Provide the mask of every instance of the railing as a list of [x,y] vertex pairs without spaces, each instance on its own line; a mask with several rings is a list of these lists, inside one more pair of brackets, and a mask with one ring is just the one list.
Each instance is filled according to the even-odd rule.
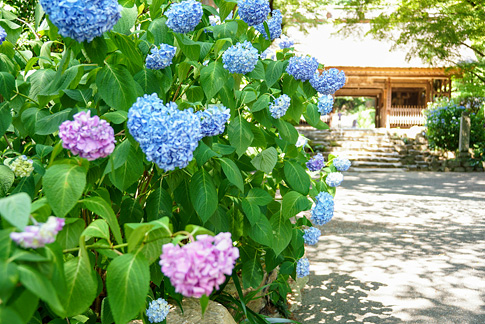
[[424,114],[423,116],[422,111],[427,107],[423,106],[392,106],[390,109],[389,119],[390,127],[399,127],[408,128],[414,126],[419,126],[424,125],[425,121]]

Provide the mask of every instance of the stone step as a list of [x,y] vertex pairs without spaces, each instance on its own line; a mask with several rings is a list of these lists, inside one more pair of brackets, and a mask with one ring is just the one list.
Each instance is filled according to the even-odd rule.
[[392,173],[399,172],[406,172],[407,170],[408,169],[400,168],[363,168],[351,167],[347,172],[390,172],[394,172]]
[[[363,146],[361,147],[352,148],[352,151],[359,152],[370,152],[379,153],[377,152],[384,153],[392,153],[396,151],[392,148],[374,147],[369,147]],[[326,152],[337,153],[342,152],[346,152],[350,149],[347,147],[325,147],[324,151]],[[320,150],[318,146],[316,146],[313,148],[317,151],[323,151],[321,150],[322,146],[320,146]]]
[[347,142],[368,143],[386,143],[395,144],[395,141],[388,139],[390,138],[380,137],[343,137],[321,136],[312,136],[308,138],[312,141],[336,142]]
[[[341,151],[337,153],[340,156],[345,157],[352,160],[352,159],[356,160],[362,158],[376,158],[380,157],[385,158],[401,158],[400,154],[396,152],[376,152],[368,151],[370,152],[364,151]],[[328,157],[329,154],[336,153],[334,152],[324,152],[322,153],[324,157]]]
[[404,166],[402,163],[398,162],[381,162],[361,161],[352,161],[352,166],[358,168],[403,168]]
[[358,162],[373,162],[392,163],[400,163],[400,157],[379,157],[367,156],[369,157],[365,157],[349,158],[349,160],[353,162],[351,163]]

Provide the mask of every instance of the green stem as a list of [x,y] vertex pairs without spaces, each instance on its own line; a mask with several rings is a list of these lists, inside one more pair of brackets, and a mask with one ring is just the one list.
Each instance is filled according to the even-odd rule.
[[17,94],[15,95],[18,95],[27,99],[28,100],[29,100],[36,104],[40,107],[40,106],[39,102],[38,102],[31,98],[19,92],[15,91],[13,92]]
[[3,134],[5,140],[7,144],[10,149],[14,150],[13,146],[12,145],[9,141],[5,133],[4,136]]
[[[120,248],[127,247],[128,245],[128,243],[124,243],[122,244],[111,246],[106,246],[88,245],[87,244],[86,249],[110,249],[112,250]],[[66,253],[75,252],[79,250],[79,247],[75,248],[67,249],[63,250],[63,253]]]

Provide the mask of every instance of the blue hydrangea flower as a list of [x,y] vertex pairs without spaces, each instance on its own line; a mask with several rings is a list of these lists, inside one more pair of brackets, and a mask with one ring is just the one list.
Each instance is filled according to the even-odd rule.
[[0,45],[6,40],[7,34],[4,28],[0,26]]
[[207,110],[199,111],[195,114],[200,118],[201,122],[201,136],[215,136],[223,133],[225,129],[225,125],[230,117],[230,109],[228,109],[222,105],[211,105]]
[[325,165],[325,160],[322,154],[320,153],[318,153],[318,154],[309,160],[306,164],[307,168],[311,171],[318,171],[322,169]]
[[350,167],[351,166],[351,162],[346,158],[342,157],[337,157],[333,159],[333,164],[337,170],[343,172],[343,171],[347,171]]
[[308,276],[310,272],[309,265],[310,267],[308,258],[302,258],[298,260],[296,270],[297,278],[302,278]]
[[314,207],[311,212],[311,218],[312,222],[316,225],[323,225],[327,223],[332,219],[334,212],[334,200],[332,195],[326,192],[320,192],[316,197],[316,203]]
[[282,35],[278,44],[278,46],[282,49],[290,48],[294,45],[294,41],[290,38],[285,35]]
[[274,102],[270,103],[269,106],[269,110],[273,118],[279,119],[283,116],[284,116],[290,105],[290,100],[291,100],[289,96],[285,94],[284,94],[274,100]]
[[343,175],[339,172],[333,172],[327,175],[326,180],[325,180],[327,185],[331,187],[336,187],[340,185],[343,180]]
[[149,307],[146,311],[146,314],[150,323],[159,323],[163,321],[166,317],[168,314],[170,310],[170,306],[167,301],[162,298],[158,298],[157,300],[152,300],[154,301],[150,302]]
[[[282,31],[281,27],[282,21],[282,15],[280,11],[281,10],[273,10],[271,19],[266,20],[270,34],[271,40],[273,40],[281,36]],[[259,31],[265,38],[265,39],[269,39],[265,29],[264,27],[264,23],[262,23],[255,26],[255,29]]]
[[178,110],[177,106],[173,101],[166,104],[158,98],[156,94],[140,96],[129,110],[127,126],[131,134],[140,145],[142,151],[146,154],[147,160],[155,163],[162,169],[166,171],[174,170],[176,167],[181,168],[185,168],[193,158],[193,152],[198,147],[198,142],[201,138],[199,118],[193,113],[192,109],[182,110]]
[[310,82],[314,89],[318,92],[325,95],[332,94],[344,86],[346,81],[345,73],[334,68],[323,71],[321,74],[318,72],[314,74],[310,80]]
[[289,63],[286,69],[286,72],[294,77],[295,79],[305,81],[311,79],[318,67],[318,62],[315,58],[307,56],[303,57],[297,57],[295,56],[290,58]]
[[270,11],[270,6],[268,0],[239,0],[238,3],[239,10],[239,14],[240,18],[250,26],[254,26],[263,23],[266,19]]
[[300,134],[299,135],[298,139],[295,145],[297,147],[305,147],[308,143],[308,138],[307,138],[304,136]]
[[187,33],[193,31],[198,24],[201,20],[203,14],[202,5],[200,2],[193,0],[188,0],[178,3],[173,3],[170,7],[166,14],[168,19],[166,23],[168,27],[177,33]]
[[317,106],[319,112],[322,116],[325,115],[329,114],[332,111],[334,102],[332,95],[324,95],[320,97],[319,97],[318,101]]
[[303,237],[305,244],[309,245],[313,245],[317,244],[320,236],[321,236],[321,232],[318,228],[314,227],[310,227],[310,228],[304,230],[304,234]]
[[276,56],[275,52],[269,48],[266,49],[266,50],[261,53],[260,57],[264,60],[264,59],[268,59],[275,60]]
[[90,42],[96,37],[101,36],[106,32],[111,30],[121,17],[121,13],[122,7],[119,5],[117,0],[80,0],[76,1],[54,0],[40,0],[40,3],[52,22],[59,30],[59,34],[63,36],[72,38],[79,42],[85,41]]
[[173,57],[175,56],[176,51],[176,47],[166,44],[161,44],[158,48],[156,47],[151,49],[151,54],[148,55],[146,59],[146,66],[148,69],[159,70],[163,69],[171,65]]
[[259,55],[257,49],[253,47],[249,41],[245,41],[245,42],[234,45],[228,48],[222,55],[224,66],[230,73],[238,73],[245,74],[253,71],[258,61]]

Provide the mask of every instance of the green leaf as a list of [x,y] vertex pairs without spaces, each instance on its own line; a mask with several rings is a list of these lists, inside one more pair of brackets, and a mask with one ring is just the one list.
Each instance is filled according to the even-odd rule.
[[39,135],[49,135],[59,130],[59,126],[65,121],[67,120],[70,113],[72,109],[68,108],[53,114],[48,115],[38,120],[35,126],[35,133]]
[[248,232],[249,237],[258,243],[267,246],[271,247],[273,239],[273,232],[271,224],[269,220],[264,215],[258,219],[254,224],[252,224]]
[[205,164],[209,159],[215,156],[216,156],[220,157],[221,155],[215,152],[210,148],[203,142],[201,141],[198,146],[194,152],[194,156],[197,162],[197,165],[201,166]]
[[249,247],[244,248],[240,249],[242,262],[242,280],[244,289],[251,287],[258,288],[261,283],[263,279],[263,271],[260,260],[259,261],[260,256],[258,252],[254,249]]
[[147,94],[152,94],[154,93],[161,94],[161,91],[160,82],[155,73],[152,69],[142,68],[136,75],[135,73],[134,79],[141,87],[142,88],[144,93]]
[[116,324],[125,324],[134,318],[145,306],[145,301],[149,288],[150,280],[149,265],[146,259],[141,253],[133,254],[129,253],[118,257],[113,260],[108,267],[106,277],[106,286],[109,299],[110,308]]
[[120,124],[124,123],[127,119],[127,112],[125,111],[116,111],[114,112],[109,112],[102,115],[101,118],[106,120],[114,124]]
[[291,161],[286,161],[284,164],[284,172],[288,185],[293,189],[304,195],[308,194],[310,187],[310,178],[304,168],[299,164],[295,162]]
[[11,124],[12,122],[12,116],[8,102],[2,102],[4,103],[0,103],[0,136],[3,136]]
[[265,94],[261,96],[260,96],[256,102],[251,106],[251,111],[254,112],[259,111],[265,109],[269,107],[270,97],[269,95]]
[[201,46],[184,35],[185,34],[174,33],[178,44],[178,46],[182,51],[190,60],[197,61],[199,58],[201,50]]
[[0,197],[5,197],[8,191],[11,187],[14,182],[15,178],[15,176],[12,170],[6,166],[4,165],[0,165]]
[[108,223],[103,219],[98,219],[96,220],[95,220],[83,231],[81,235],[85,236],[86,240],[90,239],[92,237],[102,238],[108,240],[106,241],[110,241],[110,237]]
[[309,124],[314,127],[321,130],[328,129],[328,125],[323,122],[320,118],[320,114],[316,105],[312,104],[308,104],[307,107],[305,115],[304,113],[305,118],[308,123]]
[[210,298],[204,294],[199,300],[200,302],[202,316],[204,315],[209,303]]
[[247,74],[248,77],[261,80],[265,79],[265,72],[264,65],[262,61],[258,60],[258,61],[255,67],[251,72]]
[[290,191],[283,196],[282,205],[282,210],[283,216],[287,219],[296,215],[300,212],[311,208],[312,204],[306,197],[295,191]]
[[200,82],[206,96],[209,101],[219,92],[227,81],[228,77],[228,73],[221,62],[211,62],[208,66],[202,68],[200,76]]
[[138,10],[136,6],[134,6],[130,8],[123,8],[121,12],[121,17],[113,28],[114,31],[123,34],[129,35],[131,29],[135,24],[138,14]]
[[4,219],[14,226],[21,230],[23,230],[28,223],[31,209],[31,199],[28,194],[24,193],[20,193],[12,195],[5,198],[0,198],[0,213]]
[[251,162],[257,169],[262,171],[268,174],[270,174],[274,168],[277,162],[278,158],[278,154],[275,148],[273,147],[269,147],[269,148],[263,151],[254,157],[251,161]]
[[299,136],[298,132],[295,128],[294,126],[287,122],[280,119],[278,119],[277,122],[277,126],[282,139],[292,144],[296,144],[297,141]]
[[273,198],[267,191],[260,188],[252,188],[248,193],[247,197],[245,198],[250,202],[256,204],[260,206],[264,206],[268,204],[273,201]]
[[164,188],[159,187],[149,195],[146,201],[146,212],[148,221],[150,221],[162,218],[164,216],[172,216],[172,208],[173,202],[171,197],[168,192]]
[[261,217],[262,219],[262,214],[259,206],[255,203],[250,201],[245,198],[245,199],[242,200],[242,207],[245,215],[248,220],[252,226],[258,222]]
[[228,38],[235,39],[238,28],[238,23],[235,21],[228,21],[230,22],[223,23],[219,25],[213,26],[213,34],[215,39]]
[[120,244],[122,243],[122,238],[120,228],[115,214],[113,210],[109,204],[102,198],[98,196],[92,197],[85,199],[82,201],[85,207],[95,214],[103,218],[108,224],[114,236],[116,241]]
[[[173,35],[170,31],[166,24],[167,18],[165,17],[161,17],[163,18],[158,18],[152,21],[148,27],[148,31],[153,35],[154,39],[153,43],[157,46],[163,43],[170,45],[174,45],[174,40]],[[151,10],[150,8],[150,13],[152,13]]]
[[[30,91],[28,96],[36,101],[38,95],[45,87],[47,85],[56,77],[56,72],[51,69],[39,69],[26,79],[31,83]],[[43,108],[42,106],[38,108]]]
[[0,323],[3,324],[25,324],[25,323],[17,312],[16,312],[11,308],[7,307],[4,307],[0,308]]
[[244,192],[244,185],[242,176],[240,171],[236,164],[233,161],[226,158],[222,158],[218,160],[220,160],[222,168],[224,172],[224,173],[230,182],[240,189],[241,192]]
[[144,62],[143,56],[132,39],[128,36],[118,33],[112,32],[109,34],[110,38],[113,42],[118,48],[128,59],[130,70],[134,73],[139,70],[143,68]]
[[271,61],[266,67],[266,78],[265,78],[267,86],[270,87],[277,81],[278,81],[281,76],[283,72],[284,63],[279,61]]
[[[116,168],[114,171],[109,174],[109,178],[115,187],[122,191],[124,191],[139,179],[142,174],[144,170],[143,161],[141,150],[134,147],[129,144],[125,144],[130,145],[128,153],[127,153],[125,159],[124,156],[118,156],[114,157],[113,156],[115,168],[118,163],[122,163],[120,167]],[[120,155],[121,155],[122,151],[120,151]]]
[[4,98],[5,100],[9,100],[11,97],[11,95],[15,89],[15,78],[12,74],[5,72],[0,72],[0,93]]
[[50,115],[48,110],[46,109],[29,108],[24,111],[23,112],[21,116],[21,120],[23,124],[29,135],[33,136],[35,133],[36,126],[38,121],[44,117],[48,116]]
[[254,135],[251,130],[250,124],[240,115],[238,115],[232,120],[228,126],[228,133],[229,141],[232,146],[236,148],[236,153],[240,156],[245,152],[251,143],[254,137]]
[[190,198],[195,210],[203,222],[203,223],[207,222],[217,209],[218,203],[217,192],[211,176],[203,169],[201,169],[195,173],[192,177],[190,184]]
[[86,170],[82,167],[76,164],[57,164],[48,168],[43,178],[43,182],[45,194],[50,204],[55,215],[59,217],[63,217],[75,206],[82,195],[86,184]]
[[229,0],[230,1],[224,0],[214,0],[215,3],[219,9],[219,14],[222,21],[227,17],[234,8],[238,2]]
[[229,145],[219,144],[220,143],[215,143],[212,145],[212,149],[216,152],[222,155],[227,155],[232,154],[235,150],[235,148]]
[[98,91],[102,99],[111,107],[118,110],[123,110],[127,111],[131,107],[138,97],[138,90],[140,86],[136,83],[133,77],[125,67],[121,65],[111,65],[107,63],[98,73],[96,79],[96,84],[98,88]]
[[270,220],[271,225],[272,229],[273,238],[271,246],[277,256],[287,247],[291,240],[292,232],[292,226],[289,220],[284,217],[280,212],[278,212],[272,216]]
[[67,218],[65,221],[65,224],[62,230],[58,234],[56,238],[56,242],[58,242],[63,249],[68,249],[77,247],[79,244],[79,238],[84,229],[85,225],[84,220],[82,219]]
[[99,65],[103,65],[104,60],[106,57],[108,49],[106,42],[103,36],[94,38],[91,42],[84,42],[83,45],[84,49],[84,53],[90,61]]
[[[32,323],[30,320],[36,311],[38,307],[39,303],[39,298],[34,294],[28,290],[24,290],[15,300],[10,306],[13,308],[22,319],[24,323]],[[5,323],[1,320],[0,318],[0,323]],[[11,323],[10,321],[7,323]]]

